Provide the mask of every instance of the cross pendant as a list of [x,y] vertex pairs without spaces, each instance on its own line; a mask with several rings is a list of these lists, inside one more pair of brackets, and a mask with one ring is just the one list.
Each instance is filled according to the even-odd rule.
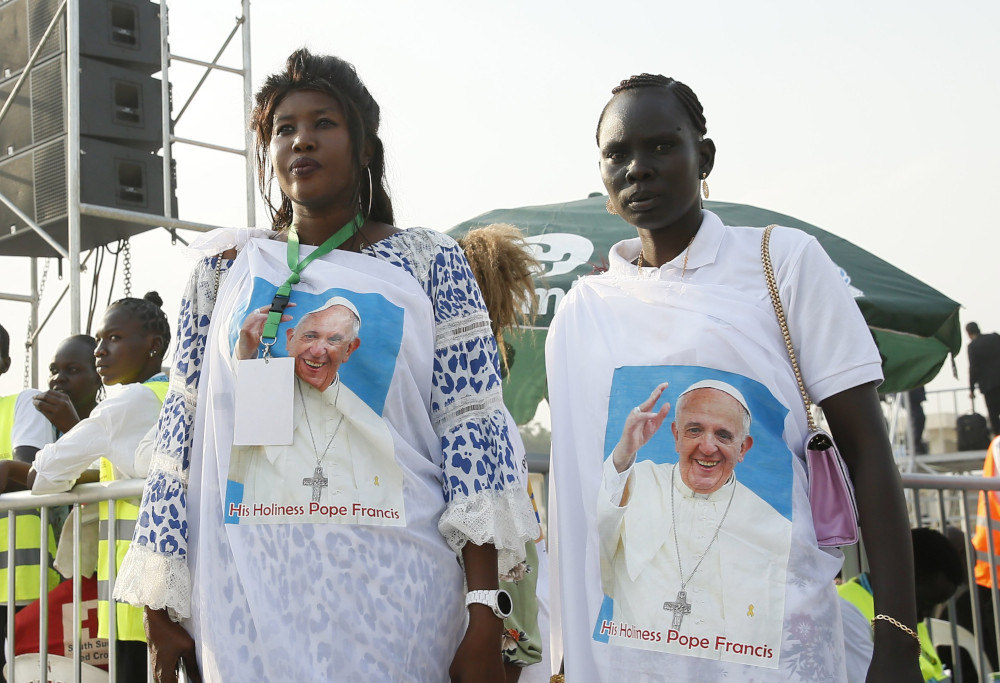
[[680,589],[674,602],[668,601],[663,604],[664,610],[673,612],[673,618],[671,628],[674,630],[679,630],[684,616],[691,613],[691,604],[686,602],[686,591]]
[[319,502],[322,489],[329,486],[329,481],[324,475],[323,468],[317,464],[312,477],[303,478],[302,485],[312,487],[312,502]]

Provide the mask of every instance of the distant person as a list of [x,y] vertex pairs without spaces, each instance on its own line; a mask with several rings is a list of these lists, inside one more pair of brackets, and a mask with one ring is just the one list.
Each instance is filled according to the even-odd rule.
[[928,451],[927,445],[923,440],[923,434],[926,422],[926,418],[922,404],[926,399],[926,392],[923,385],[907,391],[908,401],[909,423],[910,431],[914,452],[918,455],[925,455]]
[[[949,599],[964,582],[964,568],[961,557],[947,537],[935,530],[928,528],[916,528],[911,530],[914,559],[915,589],[918,623],[917,631],[920,643],[920,668],[926,682],[931,683],[950,681],[937,654],[924,620],[933,616],[934,608]],[[839,595],[849,605],[844,605],[843,615],[845,646],[865,652],[867,659],[871,657],[872,620],[875,616],[874,601],[868,573],[864,572],[837,587]],[[849,672],[849,680],[863,681],[865,671]]]
[[[954,608],[953,618],[957,626],[964,628],[970,633],[977,633],[981,638],[983,652],[987,658],[986,666],[988,671],[995,671],[997,651],[991,592],[990,588],[974,583],[971,587],[964,583],[953,596]],[[969,540],[961,529],[953,526],[947,526],[944,532],[961,559],[963,571],[967,571],[968,558],[971,545]],[[977,664],[973,660],[976,654],[965,649],[960,648],[960,661],[963,681],[975,681],[978,677]],[[945,667],[955,670],[951,648],[947,646],[938,646],[938,653]],[[945,621],[952,619],[950,602],[939,605],[934,616]],[[978,601],[978,629],[974,615],[976,607]]]
[[[34,389],[27,389],[16,394],[0,397],[0,460],[14,460],[30,463],[34,459],[35,453],[55,438],[49,421],[32,406],[33,399],[42,393]],[[6,329],[0,324],[0,376],[10,370],[11,360],[9,353],[11,339]]]
[[[31,464],[38,450],[54,440],[55,432],[48,420],[33,406],[32,401],[42,393],[32,389],[28,389],[9,396],[0,396],[0,463],[4,463],[1,471],[5,474],[10,467],[8,461],[24,465]],[[15,574],[15,601],[23,605],[39,598],[40,567],[40,517],[36,512],[26,511],[16,515],[15,544],[17,563]],[[0,516],[0,602],[0,645],[5,640],[7,632],[9,533],[7,514],[3,512]],[[11,368],[10,338],[6,329],[0,324],[0,376]],[[58,573],[50,570],[48,589],[58,584]],[[50,536],[49,553],[50,567],[55,551],[54,533]],[[6,649],[0,646],[0,669],[6,661]],[[0,483],[0,492],[4,489],[5,483]]]
[[966,331],[970,340],[968,347],[969,366],[970,398],[974,399],[976,384],[985,400],[991,430],[994,436],[1000,435],[1000,336],[996,333],[982,334],[976,321],[966,324]]
[[[998,654],[992,614],[992,588],[996,577],[1000,576],[1000,568],[995,558],[990,558],[989,552],[990,548],[989,529],[993,529],[993,549],[995,554],[1000,554],[1000,496],[998,491],[980,491],[977,509],[977,523],[972,541],[976,559],[974,573],[979,605],[986,618],[980,620],[985,652],[996,663]],[[982,477],[993,478],[1000,476],[1000,435],[990,443],[983,465]],[[971,606],[968,612],[971,622]]]

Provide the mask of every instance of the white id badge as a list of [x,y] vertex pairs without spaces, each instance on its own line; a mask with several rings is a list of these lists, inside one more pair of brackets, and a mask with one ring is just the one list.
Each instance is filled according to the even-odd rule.
[[271,445],[291,445],[293,440],[294,363],[295,359],[291,357],[272,357],[267,360],[261,359],[239,360],[236,381],[234,445],[262,446]]

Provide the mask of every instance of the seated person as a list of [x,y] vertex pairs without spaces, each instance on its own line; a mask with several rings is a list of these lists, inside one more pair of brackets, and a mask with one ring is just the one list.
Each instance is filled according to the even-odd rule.
[[[931,641],[924,620],[932,616],[935,606],[948,600],[964,581],[965,573],[961,558],[949,540],[940,532],[927,528],[916,528],[911,530],[914,558],[915,590],[918,624],[917,632],[920,648],[920,668],[927,683],[951,681]],[[848,671],[850,681],[864,681],[872,651],[872,621],[874,617],[874,601],[868,573],[864,572],[837,587],[841,602],[846,649],[866,653],[864,671]]]

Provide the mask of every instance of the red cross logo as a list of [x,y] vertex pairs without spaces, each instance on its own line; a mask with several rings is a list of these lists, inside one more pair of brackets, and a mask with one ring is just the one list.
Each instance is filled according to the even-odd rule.
[[86,609],[86,616],[81,625],[82,630],[88,637],[92,639],[97,637],[98,629],[98,611],[96,607],[92,607]]

